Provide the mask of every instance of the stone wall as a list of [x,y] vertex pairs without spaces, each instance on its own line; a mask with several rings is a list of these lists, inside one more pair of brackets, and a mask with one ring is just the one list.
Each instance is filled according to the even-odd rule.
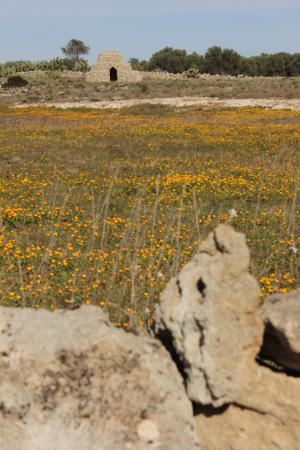
[[137,330],[133,333],[115,328],[98,306],[84,306],[78,309],[52,312],[18,308],[0,308],[0,450],[226,450],[300,450],[300,291],[284,295],[273,295],[261,306],[258,284],[249,272],[250,253],[244,235],[225,225],[220,225],[209,236],[196,255],[167,286],[157,307],[154,330]]
[[188,79],[185,75],[181,74],[176,74],[165,72],[149,72],[145,71],[143,72],[139,72],[141,75],[143,79],[148,80],[146,79],[153,80],[184,80]]

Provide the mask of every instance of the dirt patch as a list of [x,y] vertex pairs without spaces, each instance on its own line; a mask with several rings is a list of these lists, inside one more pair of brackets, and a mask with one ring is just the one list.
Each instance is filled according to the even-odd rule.
[[245,107],[261,107],[273,109],[285,109],[300,110],[300,99],[250,99],[224,99],[204,97],[174,97],[170,98],[135,99],[112,101],[104,101],[92,102],[88,101],[70,102],[40,103],[32,103],[24,105],[18,105],[17,108],[38,107],[54,107],[62,109],[80,108],[95,109],[118,109],[135,106],[144,105],[161,105],[177,107],[182,107],[195,106],[232,108]]

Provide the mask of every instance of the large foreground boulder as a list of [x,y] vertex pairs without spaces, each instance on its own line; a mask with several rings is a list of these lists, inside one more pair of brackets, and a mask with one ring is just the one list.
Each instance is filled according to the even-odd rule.
[[200,253],[193,258],[169,284],[163,294],[162,300],[157,309],[156,334],[172,353],[185,380],[189,398],[196,403],[218,407],[236,400],[249,366],[254,360],[259,350],[262,337],[262,322],[259,312],[259,289],[257,283],[249,272],[250,254],[244,234],[235,232],[230,226],[220,225],[209,236],[206,242],[200,249]]
[[262,308],[265,325],[265,330],[263,343],[261,353],[261,358],[269,359],[288,369],[299,371],[300,375],[300,290],[284,295],[277,294],[268,298]]
[[147,336],[136,336],[113,327],[99,308],[86,306],[74,311],[63,311],[53,313],[26,309],[0,308],[0,450],[95,450],[152,449],[189,450],[196,449],[192,407],[185,394],[183,383],[174,363],[159,342]]

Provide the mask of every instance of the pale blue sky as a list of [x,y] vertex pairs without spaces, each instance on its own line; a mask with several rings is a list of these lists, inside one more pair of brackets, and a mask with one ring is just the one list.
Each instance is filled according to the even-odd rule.
[[0,42],[6,44],[0,46],[0,62],[18,59],[46,59],[61,55],[60,47],[73,37],[84,40],[91,48],[89,59],[92,63],[99,52],[112,48],[122,51],[126,57],[148,58],[153,52],[168,45],[202,53],[210,46],[215,44],[236,49],[242,54],[247,55],[279,51],[300,52],[300,0],[254,0],[246,2],[239,0],[114,0],[0,0]]

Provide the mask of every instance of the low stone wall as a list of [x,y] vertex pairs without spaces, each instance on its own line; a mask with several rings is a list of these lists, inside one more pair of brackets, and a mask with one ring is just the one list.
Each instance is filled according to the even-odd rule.
[[270,297],[261,307],[258,284],[249,272],[250,253],[244,235],[236,232],[229,226],[220,225],[201,247],[199,252],[167,286],[157,307],[155,326],[149,333],[141,330],[131,333],[115,328],[99,307],[86,306],[73,310],[51,312],[16,308],[0,308],[0,450],[156,450],[300,450],[300,292]]
[[188,79],[187,77],[182,74],[174,74],[166,72],[150,72],[144,71],[146,72],[139,72],[141,75],[143,79],[160,80],[181,80]]

